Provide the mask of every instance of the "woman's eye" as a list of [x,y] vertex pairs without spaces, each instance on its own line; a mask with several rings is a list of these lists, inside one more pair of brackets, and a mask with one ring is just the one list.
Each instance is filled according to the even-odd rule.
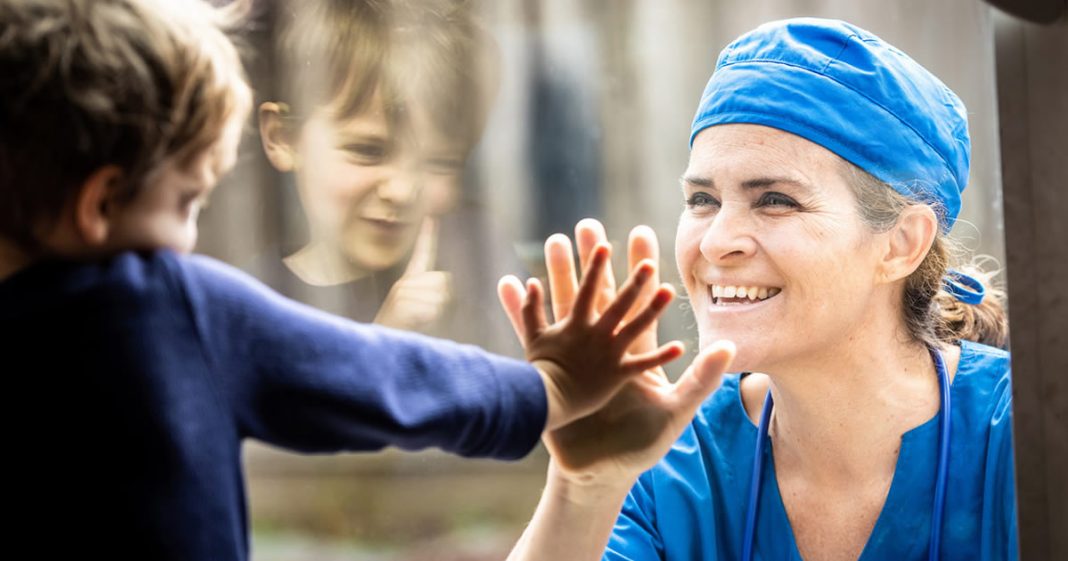
[[800,206],[795,200],[783,194],[775,192],[765,192],[760,198],[758,202],[758,206],[763,206],[795,208]]
[[688,208],[706,207],[719,205],[719,201],[707,193],[701,192],[695,192],[685,201]]

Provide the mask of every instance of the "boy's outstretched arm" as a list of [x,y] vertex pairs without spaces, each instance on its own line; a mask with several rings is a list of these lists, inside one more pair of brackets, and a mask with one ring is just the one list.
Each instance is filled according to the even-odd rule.
[[[205,371],[220,397],[199,402],[207,406],[217,401],[235,422],[238,438],[247,436],[284,447],[309,452],[379,449],[390,445],[408,449],[436,447],[465,456],[515,458],[527,454],[545,430],[584,416],[606,402],[628,379],[679,354],[679,349],[671,345],[645,356],[626,356],[626,344],[663,309],[671,293],[660,296],[645,315],[616,330],[618,322],[649,275],[635,275],[633,290],[620,293],[618,317],[605,313],[595,322],[589,314],[572,314],[573,319],[547,326],[539,311],[535,287],[528,310],[530,358],[535,366],[493,355],[471,346],[344,320],[284,299],[238,271],[200,256],[187,259],[163,254],[159,259],[164,269],[170,269],[186,301],[203,353],[185,353],[186,370]],[[605,267],[607,251],[598,258],[599,267]],[[192,366],[203,361],[204,369]]]

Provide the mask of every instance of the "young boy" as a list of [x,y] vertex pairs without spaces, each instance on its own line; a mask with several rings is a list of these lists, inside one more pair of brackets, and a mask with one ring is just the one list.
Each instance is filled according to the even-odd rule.
[[196,242],[196,213],[220,175],[230,168],[251,98],[234,48],[221,31],[221,13],[200,1],[138,0],[7,0],[0,5],[0,329],[8,403],[4,406],[8,471],[9,549],[65,558],[96,551],[110,558],[167,559],[245,559],[248,554],[240,444],[246,437],[305,452],[437,447],[466,456],[517,458],[531,450],[542,431],[558,428],[600,408],[632,375],[680,355],[675,343],[639,356],[625,356],[625,348],[663,310],[672,293],[664,287],[632,322],[617,326],[654,267],[643,263],[600,320],[589,311],[609,253],[601,247],[589,266],[571,320],[546,326],[538,284],[530,284],[524,315],[529,364],[490,355],[475,348],[341,320],[287,300],[224,264],[187,254]]

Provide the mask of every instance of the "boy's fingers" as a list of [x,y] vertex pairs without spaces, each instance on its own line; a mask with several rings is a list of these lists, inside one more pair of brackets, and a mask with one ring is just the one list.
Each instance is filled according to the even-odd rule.
[[423,220],[418,236],[413,247],[412,255],[402,276],[418,274],[432,270],[437,249],[437,219],[428,215]]
[[665,284],[659,288],[652,298],[640,312],[640,313],[617,332],[617,340],[620,345],[628,346],[652,326],[667,307],[674,297],[674,289],[669,285]]
[[697,408],[713,391],[719,387],[723,374],[728,368],[736,353],[736,348],[732,341],[721,340],[714,343],[699,354],[694,360],[691,366],[675,384],[674,392],[679,400],[678,404],[680,411],[684,414],[691,415]]
[[623,361],[624,372],[642,372],[656,368],[676,359],[683,354],[684,348],[682,343],[678,341],[674,341],[652,351],[628,358]]
[[536,279],[532,278],[527,281],[526,290],[526,297],[524,300],[522,308],[523,325],[526,336],[524,344],[539,336],[546,327],[547,323],[545,314],[543,296],[543,290],[540,282]]
[[552,307],[555,321],[560,321],[570,315],[576,295],[578,285],[570,239],[562,234],[554,234],[547,239],[545,245],[546,262]]
[[[580,263],[584,271],[589,265],[589,260],[593,250],[599,242],[610,246],[603,225],[595,219],[588,218],[579,221],[576,225],[576,243],[578,247]],[[616,291],[616,283],[612,269],[609,267],[606,272],[602,283],[598,288],[597,300],[595,304],[595,311],[602,312],[613,301]]]
[[599,243],[592,251],[589,265],[580,284],[578,294],[572,309],[572,317],[583,324],[589,324],[593,313],[598,286],[603,282],[603,277],[610,254],[609,246]]
[[650,261],[643,261],[634,271],[624,284],[617,296],[598,321],[599,327],[615,332],[615,327],[625,316],[637,300],[644,286],[653,275],[655,267]]
[[525,296],[525,290],[520,280],[516,276],[508,275],[500,279],[497,289],[499,300],[520,342],[525,342],[525,333],[523,325],[522,307]]

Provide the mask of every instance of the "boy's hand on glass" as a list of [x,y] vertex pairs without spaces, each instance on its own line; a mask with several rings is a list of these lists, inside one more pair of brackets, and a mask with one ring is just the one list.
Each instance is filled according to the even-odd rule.
[[702,351],[694,360],[677,382],[673,383],[655,370],[649,370],[628,382],[605,406],[594,413],[543,435],[543,440],[552,457],[552,474],[574,484],[585,486],[617,486],[621,489],[629,489],[638,476],[654,466],[667,452],[692,420],[698,408],[717,388],[735,353],[734,344],[728,341],[718,341]]
[[[555,235],[546,240],[547,267],[550,283],[550,292],[556,320],[566,317],[572,305],[573,295],[557,289],[575,284],[575,273],[571,251],[571,242],[565,235]],[[649,301],[659,284],[659,245],[654,231],[647,226],[638,226],[632,229],[628,239],[628,269],[633,270],[642,260],[649,260],[658,265],[651,283],[646,284],[635,305],[631,309],[625,319],[629,321],[637,312],[638,307]],[[608,243],[606,232],[602,224],[596,219],[588,218],[577,222],[575,229],[575,241],[580,263],[587,264],[592,250],[598,243]],[[628,352],[637,353],[646,352],[657,347],[657,322],[652,322],[632,345]],[[599,314],[615,296],[616,288],[613,272],[610,268],[606,271],[597,302]]]
[[596,313],[595,304],[611,252],[606,244],[600,244],[592,250],[585,276],[576,292],[569,315],[550,326],[546,320],[543,291],[539,282],[531,278],[525,287],[512,275],[501,280],[499,293],[529,361],[539,370],[545,383],[549,404],[549,411],[546,429],[552,430],[594,412],[601,407],[632,377],[670,361],[682,354],[682,343],[673,342],[641,354],[628,354],[627,350],[668,305],[674,294],[670,286],[659,287],[652,298],[627,322],[621,323],[655,273],[655,265],[648,261],[642,262],[601,314]]
[[[734,344],[724,341],[712,345],[697,357],[677,383],[671,383],[658,365],[631,379],[601,409],[558,429],[545,432],[544,440],[553,458],[551,474],[582,485],[619,485],[621,489],[628,489],[638,475],[656,463],[677,439],[700,405],[717,387],[734,354]],[[578,290],[570,240],[564,235],[555,235],[546,240],[546,262],[555,318],[559,320],[571,315],[577,302]],[[647,227],[638,227],[631,232],[628,247],[630,268],[636,272],[640,263],[658,259],[656,235]],[[597,220],[587,219],[576,225],[576,239],[581,263],[589,263],[595,247],[607,242],[604,230]],[[523,341],[520,303],[523,295],[518,281],[502,282],[498,290],[503,307]],[[596,307],[602,313],[616,296],[616,288],[608,271],[598,277]],[[656,325],[652,320],[630,345],[629,352],[640,353],[656,348]],[[646,283],[626,316],[632,319],[657,293]]]

